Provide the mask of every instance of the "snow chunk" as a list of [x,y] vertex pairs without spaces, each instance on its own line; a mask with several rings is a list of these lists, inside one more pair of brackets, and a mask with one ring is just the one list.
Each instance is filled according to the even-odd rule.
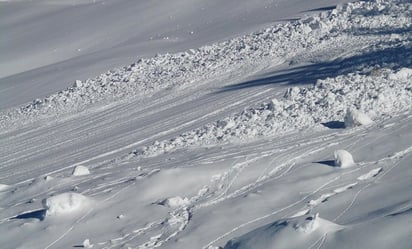
[[83,248],[92,248],[93,246],[93,244],[91,244],[89,239],[86,239],[84,240],[82,246],[83,244]]
[[348,151],[344,150],[337,150],[334,152],[334,156],[335,160],[334,159],[335,166],[341,167],[342,168],[346,168],[354,166],[354,161],[352,156]]
[[346,114],[344,120],[345,127],[349,128],[357,126],[366,125],[373,123],[373,121],[365,114],[361,112],[356,110],[348,109]]
[[177,197],[171,197],[164,200],[158,203],[161,205],[163,205],[172,208],[177,208],[187,206],[190,204],[190,200],[186,197],[183,198],[179,196],[175,196]]
[[79,88],[83,86],[83,85],[82,81],[78,80],[75,80],[74,85],[73,83],[73,87]]
[[89,205],[90,201],[87,197],[77,193],[65,193],[53,196],[43,200],[42,203],[46,211],[46,216],[58,216],[80,211]]
[[90,173],[89,169],[87,167],[80,165],[78,166],[76,166],[73,170],[72,175],[75,176],[80,176],[89,175]]
[[0,191],[3,191],[8,189],[9,187],[9,185],[1,184],[0,185]]

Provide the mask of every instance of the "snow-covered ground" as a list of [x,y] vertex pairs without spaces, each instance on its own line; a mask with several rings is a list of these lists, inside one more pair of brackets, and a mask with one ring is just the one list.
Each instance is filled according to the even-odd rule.
[[223,1],[128,1],[78,0],[68,1],[39,0],[35,1],[1,1],[0,27],[11,35],[0,37],[0,127],[0,248],[170,248],[238,249],[297,248],[410,248],[412,243],[412,167],[412,2],[404,0],[379,0],[349,3],[342,1]]

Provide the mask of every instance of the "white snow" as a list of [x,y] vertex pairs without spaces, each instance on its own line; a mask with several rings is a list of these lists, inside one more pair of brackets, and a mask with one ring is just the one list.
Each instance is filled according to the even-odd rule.
[[5,184],[0,184],[0,191],[8,190],[7,189],[11,186],[9,186]]
[[412,230],[412,166],[412,63],[411,2],[404,0],[376,0],[347,3],[343,0],[276,0],[239,1],[199,0],[141,1],[119,0],[23,1],[0,1],[0,27],[8,36],[0,36],[0,235],[1,248],[118,248],[161,249],[308,248],[389,248],[410,249]]
[[353,167],[355,164],[352,156],[348,151],[344,150],[336,150],[334,153],[334,160],[335,166],[343,168],[346,168]]
[[344,118],[344,121],[345,127],[350,128],[363,125],[369,125],[373,123],[373,121],[365,114],[359,111],[351,109],[348,109]]
[[187,206],[190,204],[190,200],[186,197],[183,198],[179,196],[175,196],[177,197],[171,197],[164,200],[160,202],[158,202],[162,205],[172,208],[178,208],[182,207]]
[[72,175],[75,176],[80,176],[89,175],[90,173],[89,169],[85,166],[81,165],[76,166],[73,170]]
[[86,211],[90,204],[90,200],[86,197],[80,194],[76,193],[63,193],[58,195],[46,198],[41,202],[46,210],[46,216],[63,216],[80,211]]
[[86,239],[84,240],[82,246],[83,244],[83,248],[93,248],[93,244],[91,244],[89,239]]

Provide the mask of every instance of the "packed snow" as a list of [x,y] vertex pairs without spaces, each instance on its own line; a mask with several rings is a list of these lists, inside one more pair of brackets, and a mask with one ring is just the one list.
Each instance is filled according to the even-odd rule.
[[412,223],[412,52],[412,3],[406,0],[340,1],[238,1],[172,0],[166,3],[154,1],[102,0],[51,1],[0,1],[0,5],[7,10],[0,18],[0,24],[11,36],[0,39],[0,50],[6,50],[1,60],[0,83],[0,244],[2,248],[165,248],[240,249],[295,248],[380,248],[409,249],[411,244]]

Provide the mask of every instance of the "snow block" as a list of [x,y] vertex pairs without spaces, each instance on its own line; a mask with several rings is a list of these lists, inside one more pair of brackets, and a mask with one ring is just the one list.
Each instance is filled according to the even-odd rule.
[[88,198],[80,194],[76,193],[65,193],[58,195],[47,198],[42,201],[43,206],[46,210],[46,216],[57,216],[66,215],[78,211],[80,211],[88,206],[90,202]]
[[90,173],[89,169],[87,167],[80,165],[78,166],[76,166],[73,170],[72,175],[74,176],[78,176],[89,175]]
[[334,153],[334,165],[342,168],[346,168],[354,166],[355,164],[352,156],[348,151],[344,150],[336,150]]
[[348,109],[346,114],[344,118],[344,123],[346,128],[349,128],[357,126],[366,125],[373,123],[373,121],[365,114],[361,112],[356,110]]

